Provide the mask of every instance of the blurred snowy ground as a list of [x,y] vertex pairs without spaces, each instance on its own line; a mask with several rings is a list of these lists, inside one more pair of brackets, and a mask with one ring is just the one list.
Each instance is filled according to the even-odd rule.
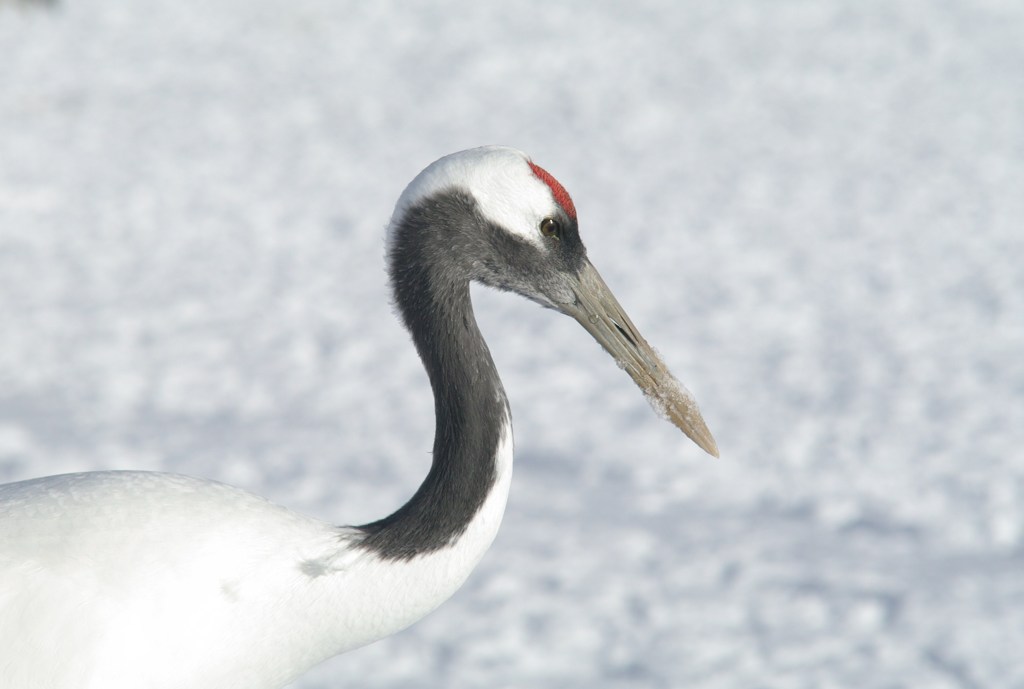
[[382,231],[399,192],[418,170],[443,153],[485,143],[515,144],[556,174],[574,195],[592,258],[645,334],[697,396],[722,449],[722,460],[709,459],[649,410],[633,386],[573,322],[508,295],[475,292],[482,325],[506,380],[517,422],[517,473],[503,531],[479,570],[451,603],[406,633],[333,660],[297,683],[303,689],[338,687],[729,687],[1024,687],[1024,69],[1024,5],[1016,1],[772,2],[379,3],[263,0],[94,2],[69,0],[53,6],[0,5],[0,480],[106,467],[170,470],[221,479],[338,523],[371,520],[403,503],[426,472],[433,425],[425,375],[390,311],[382,265]]

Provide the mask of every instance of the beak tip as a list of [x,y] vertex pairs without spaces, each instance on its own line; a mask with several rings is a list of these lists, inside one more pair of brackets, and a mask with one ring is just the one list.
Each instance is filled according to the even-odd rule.
[[692,429],[692,433],[687,429],[683,429],[685,434],[697,445],[708,454],[716,458],[720,458],[719,449],[715,440],[701,418],[700,426]]

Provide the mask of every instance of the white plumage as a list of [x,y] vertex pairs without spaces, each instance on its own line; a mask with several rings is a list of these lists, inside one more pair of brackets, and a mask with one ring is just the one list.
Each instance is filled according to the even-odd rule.
[[258,689],[282,686],[324,659],[397,632],[429,613],[459,588],[492,542],[501,521],[511,477],[511,435],[502,444],[500,480],[457,547],[401,563],[386,562],[370,552],[352,548],[355,531],[301,515],[237,488],[204,479],[150,472],[98,472],[50,477],[0,486],[0,685],[6,689],[179,689],[183,688]]

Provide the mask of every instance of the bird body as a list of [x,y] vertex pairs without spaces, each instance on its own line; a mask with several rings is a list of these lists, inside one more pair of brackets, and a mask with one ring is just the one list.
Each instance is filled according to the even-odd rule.
[[717,450],[694,402],[638,333],[585,256],[571,199],[556,180],[515,149],[484,147],[445,157],[425,169],[401,195],[386,236],[390,274],[397,309],[424,363],[434,392],[436,424],[431,468],[416,494],[392,515],[362,526],[337,526],[287,510],[240,489],[208,480],[155,472],[109,471],[44,477],[0,486],[0,685],[5,689],[269,689],[282,686],[322,660],[399,631],[436,608],[461,585],[494,539],[503,514],[512,472],[511,416],[505,393],[473,314],[469,290],[471,280],[512,291],[573,316],[621,363],[660,411],[710,453]]
[[[511,475],[509,464],[456,548],[439,549],[432,554],[394,563],[357,546],[360,532],[298,514],[240,489],[217,482],[164,473],[119,471],[72,474],[0,486],[0,570],[3,574],[0,592],[0,686],[7,688],[154,689],[196,687],[252,689],[280,687],[322,660],[401,630],[431,611],[458,589],[493,540],[501,520]],[[505,462],[511,459],[511,444],[501,450]],[[47,658],[46,662],[23,663],[27,658]]]

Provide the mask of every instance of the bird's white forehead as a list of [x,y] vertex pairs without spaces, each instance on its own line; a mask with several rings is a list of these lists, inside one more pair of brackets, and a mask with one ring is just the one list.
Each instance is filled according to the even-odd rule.
[[406,211],[420,201],[440,192],[455,189],[467,192],[476,200],[479,209],[486,218],[508,231],[539,246],[543,244],[537,227],[544,218],[555,214],[558,208],[550,187],[533,173],[528,156],[512,147],[488,146],[462,151],[440,158],[422,171],[407,187],[397,202],[388,233],[389,244],[396,223]]

